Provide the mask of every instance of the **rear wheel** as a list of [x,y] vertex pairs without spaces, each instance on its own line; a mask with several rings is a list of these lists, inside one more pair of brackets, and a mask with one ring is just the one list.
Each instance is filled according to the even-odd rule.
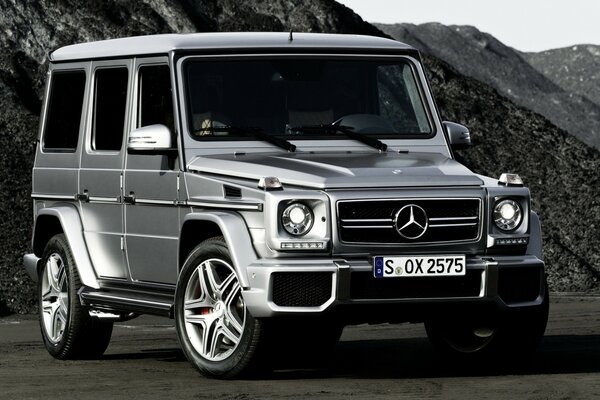
[[38,287],[40,322],[41,331],[46,349],[52,356],[58,359],[72,359],[93,358],[101,356],[109,344],[112,332],[112,322],[96,320],[90,317],[88,312],[80,304],[77,293],[81,284],[73,256],[66,238],[62,233],[51,238],[46,247],[41,262]]
[[264,336],[263,324],[249,313],[244,302],[241,286],[226,245],[222,237],[216,237],[203,242],[192,251],[182,269],[177,286],[175,306],[175,317],[178,336],[184,352],[189,361],[205,376],[220,378],[233,378],[241,374],[248,373],[258,365],[258,356]]

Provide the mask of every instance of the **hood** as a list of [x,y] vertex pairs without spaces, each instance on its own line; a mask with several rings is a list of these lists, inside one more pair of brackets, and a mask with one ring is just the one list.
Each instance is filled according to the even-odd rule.
[[336,188],[409,187],[456,186],[479,186],[484,183],[469,170],[458,162],[436,153],[382,153],[336,152],[334,153],[254,153],[239,155],[215,155],[196,157],[189,162],[188,169],[195,172],[221,175],[258,180],[263,177],[276,177],[284,184],[323,189]]

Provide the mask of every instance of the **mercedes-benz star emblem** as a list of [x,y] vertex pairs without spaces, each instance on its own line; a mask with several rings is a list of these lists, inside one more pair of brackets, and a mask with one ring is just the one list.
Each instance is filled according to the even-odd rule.
[[394,220],[394,225],[399,235],[406,239],[412,240],[420,238],[426,231],[428,226],[428,218],[424,209],[416,204],[409,204],[402,207],[396,214]]

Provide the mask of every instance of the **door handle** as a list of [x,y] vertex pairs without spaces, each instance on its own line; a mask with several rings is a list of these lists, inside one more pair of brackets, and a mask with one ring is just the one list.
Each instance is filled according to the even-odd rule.
[[89,194],[87,190],[83,190],[85,191],[82,193],[78,193],[74,196],[76,201],[89,202],[90,198],[89,199]]
[[129,204],[131,205],[135,204],[136,201],[135,194],[134,192],[130,192],[130,194],[123,197],[123,201],[125,204]]

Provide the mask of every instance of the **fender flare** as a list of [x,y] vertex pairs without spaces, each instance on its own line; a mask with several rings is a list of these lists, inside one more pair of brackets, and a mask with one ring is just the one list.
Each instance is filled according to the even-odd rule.
[[530,234],[529,242],[527,248],[527,254],[535,255],[539,259],[543,261],[543,245],[542,236],[541,225],[539,217],[536,212],[531,211],[529,220]]
[[82,285],[97,289],[100,288],[99,284],[89,256],[83,233],[83,228],[80,216],[76,207],[71,204],[63,204],[41,209],[37,214],[32,245],[35,250],[36,244],[38,228],[38,221],[40,216],[49,216],[57,218],[68,241]]
[[[246,288],[250,287],[247,272],[247,267],[258,260],[255,250],[252,245],[252,240],[245,222],[241,216],[235,213],[219,212],[197,212],[191,213],[185,216],[182,224],[182,228],[188,221],[205,221],[213,223],[217,225],[221,231],[228,247],[234,267],[238,275],[242,288]],[[235,246],[231,245],[235,242]]]

